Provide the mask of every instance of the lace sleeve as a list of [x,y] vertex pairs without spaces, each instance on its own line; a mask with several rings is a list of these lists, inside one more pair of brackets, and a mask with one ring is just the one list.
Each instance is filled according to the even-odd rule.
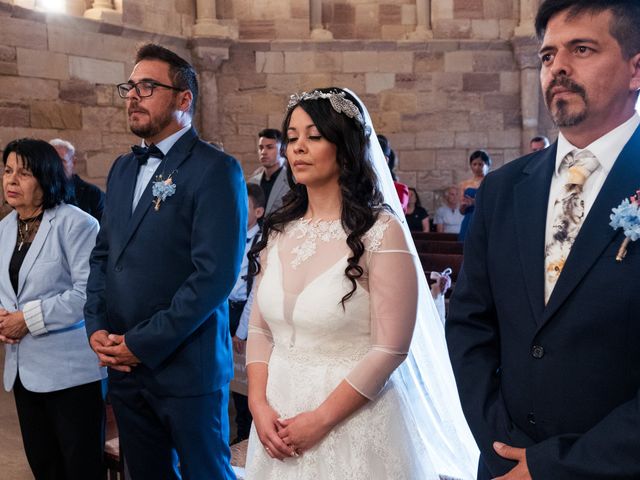
[[368,270],[369,281],[371,323],[371,347],[369,351],[349,374],[346,379],[356,390],[369,399],[374,399],[382,389],[393,372],[404,360],[408,353],[416,319],[418,292],[418,275],[423,273],[418,270],[416,260],[410,251],[400,224],[394,216],[380,221],[372,229],[373,237],[368,248],[370,255]]
[[259,290],[263,273],[267,266],[266,262],[268,247],[261,252],[260,260],[262,268],[260,273],[257,278],[251,294],[253,298],[250,315],[247,340],[246,359],[246,365],[253,363],[264,363],[268,364],[273,347],[273,339],[271,331],[268,325],[264,320],[260,312],[259,303]]

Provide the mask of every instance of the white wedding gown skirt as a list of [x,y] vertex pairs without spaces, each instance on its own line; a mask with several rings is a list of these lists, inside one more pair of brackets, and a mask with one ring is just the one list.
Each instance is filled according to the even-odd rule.
[[[268,456],[259,440],[253,426],[249,443],[247,480],[269,479],[296,480],[302,479],[317,480],[381,480],[438,479],[437,474],[425,458],[426,452],[417,451],[412,440],[419,437],[414,425],[408,424],[402,413],[406,408],[392,376],[381,394],[334,429],[315,447],[296,458],[288,458],[280,462]],[[274,349],[269,366],[268,400],[272,407],[285,418],[316,408],[352,370],[357,361],[347,355],[341,358],[316,356],[312,358]]]

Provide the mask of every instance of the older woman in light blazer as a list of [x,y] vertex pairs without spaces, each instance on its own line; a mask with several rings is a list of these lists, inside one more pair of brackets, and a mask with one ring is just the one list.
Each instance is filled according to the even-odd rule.
[[4,173],[2,181],[5,199],[15,210],[0,222],[0,338],[5,344],[4,388],[14,392],[25,452],[36,480],[85,480],[102,479],[104,475],[102,462],[104,411],[101,383],[106,374],[88,344],[83,317],[86,283],[89,271],[89,258],[99,228],[96,220],[79,209],[64,202],[72,195],[61,162],[54,148],[42,140],[22,139],[11,142],[3,152]]

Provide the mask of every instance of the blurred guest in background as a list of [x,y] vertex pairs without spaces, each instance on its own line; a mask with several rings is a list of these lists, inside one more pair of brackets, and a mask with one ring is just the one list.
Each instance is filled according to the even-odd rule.
[[445,190],[443,201],[445,202],[436,211],[434,218],[434,223],[436,226],[436,231],[442,233],[459,233],[463,217],[459,209],[459,188],[456,186],[451,186]]
[[75,148],[70,142],[60,139],[54,139],[49,142],[56,150],[62,161],[65,174],[74,187],[75,203],[78,207],[100,221],[103,214],[105,194],[95,185],[85,181],[74,173],[75,161],[76,161]]
[[430,229],[428,212],[422,205],[418,194],[415,188],[410,187],[408,188],[409,194],[409,199],[407,208],[405,214],[406,219],[410,230],[420,232],[428,232]]
[[477,150],[472,153],[469,160],[471,170],[473,174],[472,178],[461,182],[459,189],[462,198],[459,211],[464,215],[459,234],[459,240],[464,241],[469,224],[472,218],[475,207],[475,195],[481,183],[491,167],[492,160],[488,153],[483,150]]

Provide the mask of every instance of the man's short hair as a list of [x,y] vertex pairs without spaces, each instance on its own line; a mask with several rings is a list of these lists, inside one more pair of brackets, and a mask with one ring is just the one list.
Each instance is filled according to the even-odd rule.
[[535,142],[536,143],[542,142],[544,143],[545,147],[549,146],[550,142],[548,138],[545,136],[535,136],[530,140],[530,144]]
[[262,130],[258,133],[258,138],[262,138],[262,137],[276,140],[277,142],[281,143],[282,141],[283,136],[280,130],[271,128],[267,128]]
[[609,27],[609,32],[617,41],[621,48],[623,55],[628,59],[640,52],[640,1],[636,0],[545,0],[541,5],[538,11],[535,22],[536,33],[539,39],[543,38],[548,23],[553,16],[563,11],[567,11],[569,20],[585,13],[596,14],[606,11],[611,11],[613,17]]
[[190,111],[192,117],[195,113],[196,105],[199,91],[198,86],[197,73],[191,64],[175,53],[160,45],[149,43],[139,48],[136,55],[136,64],[143,60],[158,60],[169,64],[169,73],[174,87],[185,90],[190,90],[192,94],[192,101]]
[[69,142],[62,139],[56,138],[49,141],[49,142],[55,149],[55,147],[59,147],[64,149],[67,151],[67,155],[71,158],[75,155],[75,147]]
[[256,208],[260,207],[264,208],[266,204],[266,200],[264,192],[262,188],[258,184],[248,183],[247,188],[248,197],[252,199],[254,207]]

